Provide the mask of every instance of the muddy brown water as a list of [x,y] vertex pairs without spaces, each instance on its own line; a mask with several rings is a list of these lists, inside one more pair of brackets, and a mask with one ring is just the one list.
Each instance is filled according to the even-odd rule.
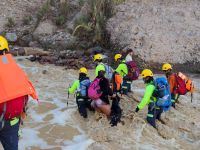
[[[33,63],[23,59],[23,61],[18,61],[19,65],[24,69],[35,86],[39,96],[39,102],[31,100],[29,102],[28,116],[25,121],[23,126],[21,127],[22,133],[19,144],[19,150],[37,150],[41,149],[58,150],[113,150],[117,149],[122,150],[180,150],[178,149],[187,150],[198,150],[200,147],[200,119],[199,115],[200,111],[200,80],[199,76],[191,75],[194,79],[196,90],[194,96],[193,103],[190,102],[190,96],[188,95],[180,97],[180,102],[175,110],[172,108],[169,112],[163,113],[162,117],[165,122],[165,124],[158,122],[158,130],[156,130],[147,124],[145,120],[147,111],[147,107],[139,112],[138,114],[133,113],[138,103],[134,100],[140,101],[144,92],[144,85],[142,80],[134,81],[132,85],[133,93],[130,94],[129,97],[123,96],[121,102],[121,106],[123,110],[123,115],[122,119],[125,124],[120,124],[116,127],[111,127],[107,118],[103,114],[89,112],[89,119],[82,119],[78,114],[74,96],[72,95],[68,98],[67,89],[67,88],[78,76],[78,71],[74,70],[66,70],[62,67],[58,67],[53,65],[41,65],[37,63]],[[89,75],[92,76],[94,70],[90,70]],[[67,98],[69,103],[67,107]]]

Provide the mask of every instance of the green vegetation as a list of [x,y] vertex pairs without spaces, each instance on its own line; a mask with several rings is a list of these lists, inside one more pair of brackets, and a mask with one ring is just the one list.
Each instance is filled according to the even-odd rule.
[[63,25],[66,21],[66,20],[65,16],[61,15],[61,16],[56,17],[56,25],[59,26]]
[[58,15],[56,18],[56,24],[57,26],[61,26],[64,25],[67,20],[67,18],[72,8],[71,7],[71,6],[68,1],[66,1],[64,2],[59,4]]
[[21,21],[23,21],[23,25],[29,25],[32,20],[32,16],[24,16],[23,20]]
[[108,19],[112,16],[113,5],[113,1],[111,0],[88,0],[84,2],[87,3],[88,14],[83,16],[80,16],[75,22],[75,28],[73,34],[74,35],[78,36],[79,38],[83,38],[87,39],[91,41],[95,44],[99,44],[104,45],[107,40],[106,23]]
[[126,1],[127,0],[112,0],[114,4],[116,4],[117,5],[122,3]]
[[79,0],[79,5],[82,6],[83,6],[86,0]]
[[37,26],[39,23],[45,15],[46,14],[49,12],[50,8],[50,0],[48,0],[38,11],[36,15],[37,15]]
[[10,28],[15,26],[15,22],[13,18],[12,17],[8,17],[7,19],[7,23],[4,25],[9,28]]

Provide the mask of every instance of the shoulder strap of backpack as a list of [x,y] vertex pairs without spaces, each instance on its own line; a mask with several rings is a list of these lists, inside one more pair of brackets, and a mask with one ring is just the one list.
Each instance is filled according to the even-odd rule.
[[0,122],[2,122],[1,125],[0,129],[4,127],[4,118],[6,111],[6,103],[5,101],[3,108],[3,112],[0,117]]

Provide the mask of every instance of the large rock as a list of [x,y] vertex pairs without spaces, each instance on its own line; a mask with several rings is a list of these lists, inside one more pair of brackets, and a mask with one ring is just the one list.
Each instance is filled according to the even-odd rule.
[[69,49],[73,49],[73,47],[76,47],[77,43],[77,41],[75,37],[68,33],[64,31],[58,31],[53,35],[40,36],[37,40],[41,45],[43,47],[48,49],[49,48],[58,50]]
[[47,20],[43,22],[40,22],[40,23],[36,29],[33,34],[36,39],[38,36],[51,35],[55,32],[56,28],[56,26],[51,22],[53,21]]
[[192,0],[188,1],[182,0],[174,1],[164,0],[153,0],[149,1],[145,0],[132,0],[118,6],[116,9],[116,15],[108,21],[107,28],[111,35],[111,41],[115,44],[119,44],[123,47],[129,47],[134,49],[136,54],[140,56],[144,60],[150,62],[156,62],[160,63],[167,62],[173,63],[200,62],[200,30],[199,32],[200,24],[200,1]]

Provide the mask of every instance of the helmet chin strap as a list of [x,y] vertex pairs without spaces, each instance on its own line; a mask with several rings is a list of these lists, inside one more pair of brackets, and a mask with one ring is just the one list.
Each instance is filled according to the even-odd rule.
[[168,77],[172,74],[171,70],[167,70],[166,73],[166,77]]
[[149,77],[145,77],[147,78],[143,78],[144,83],[150,83],[151,82],[153,78]]

